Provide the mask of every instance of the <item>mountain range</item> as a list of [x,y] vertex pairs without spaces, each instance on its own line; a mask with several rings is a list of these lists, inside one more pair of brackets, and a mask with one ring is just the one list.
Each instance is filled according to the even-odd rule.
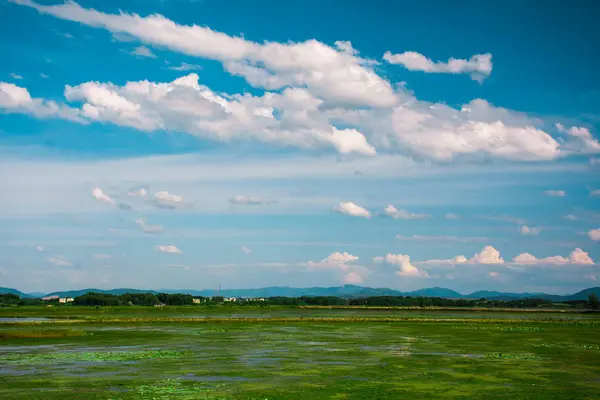
[[[408,292],[403,292],[387,288],[373,288],[354,285],[345,285],[334,287],[316,287],[304,288],[282,287],[269,287],[253,289],[228,289],[220,290],[218,294],[225,297],[290,297],[313,296],[332,296],[344,298],[383,296],[437,297],[453,299],[476,299],[485,298],[489,300],[502,300],[506,301],[529,298],[540,298],[555,301],[586,300],[590,294],[595,293],[600,297],[600,287],[589,288],[570,295],[559,295],[543,293],[517,293],[490,291],[477,291],[470,294],[462,294],[450,289],[438,287],[426,288]],[[75,297],[91,292],[119,295],[126,293],[183,293],[195,296],[213,296],[217,294],[214,289],[192,290],[181,289],[145,290],[126,288],[122,288],[106,290],[89,288],[80,290],[60,291],[45,294],[39,293],[24,293],[16,289],[0,287],[0,294],[11,293],[24,298],[37,298],[46,296]]]

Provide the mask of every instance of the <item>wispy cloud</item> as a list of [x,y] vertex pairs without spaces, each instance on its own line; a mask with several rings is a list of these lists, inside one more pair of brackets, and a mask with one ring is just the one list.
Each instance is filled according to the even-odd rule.
[[137,47],[128,53],[134,56],[149,58],[157,58],[157,56],[147,47],[142,45]]
[[159,251],[161,252],[168,253],[177,254],[181,254],[182,252],[180,249],[173,245],[158,245],[154,248]]
[[548,190],[543,192],[544,195],[552,197],[562,197],[566,196],[566,192],[563,190]]
[[187,71],[198,70],[202,69],[202,66],[195,64],[189,64],[184,62],[180,64],[182,65],[176,66],[169,66],[168,69],[178,71]]
[[396,209],[393,205],[388,205],[384,210],[384,214],[391,217],[395,219],[410,220],[414,220],[427,219],[432,217],[432,215],[423,213],[412,213],[405,210],[400,210]]
[[471,74],[472,79],[480,81],[484,79],[490,75],[492,71],[492,55],[488,53],[486,54],[477,54],[468,59],[461,59],[451,58],[446,62],[435,62],[418,52],[410,51],[399,54],[393,54],[389,51],[384,54],[383,59],[389,63],[402,65],[406,68],[413,71],[420,71],[428,73],[444,73],[455,74],[466,73]]
[[239,195],[230,199],[229,202],[236,205],[258,205],[273,204],[278,202],[271,199],[255,196],[247,196]]

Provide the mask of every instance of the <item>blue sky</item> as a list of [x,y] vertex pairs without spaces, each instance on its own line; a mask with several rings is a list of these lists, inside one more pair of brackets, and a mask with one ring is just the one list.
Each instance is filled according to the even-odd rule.
[[598,285],[600,272],[600,81],[597,70],[600,35],[592,28],[597,2],[571,7],[568,2],[504,1],[345,2],[201,1],[87,1],[73,2],[13,0],[0,2],[0,180],[0,285],[32,291],[93,287],[182,288],[293,286],[337,286],[347,283],[407,290],[439,285],[461,291],[490,290],[564,293]]

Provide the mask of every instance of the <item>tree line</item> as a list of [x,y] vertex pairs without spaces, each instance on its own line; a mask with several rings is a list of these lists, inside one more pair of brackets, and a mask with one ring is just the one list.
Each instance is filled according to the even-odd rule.
[[[145,293],[127,293],[119,295],[92,292],[76,297],[71,304],[77,306],[170,306],[233,304],[244,306],[349,306],[388,307],[448,307],[527,308],[548,308],[552,307],[573,308],[590,308],[596,310],[600,308],[598,298],[593,292],[587,300],[570,301],[558,303],[543,299],[521,299],[508,301],[479,299],[451,299],[435,297],[381,296],[358,298],[343,298],[331,296],[273,297],[262,299],[238,299],[234,302],[226,302],[222,296],[206,297],[195,297],[189,294]],[[0,294],[0,306],[31,306],[36,305],[59,304],[58,299],[46,300],[27,298],[22,298],[14,294]]]

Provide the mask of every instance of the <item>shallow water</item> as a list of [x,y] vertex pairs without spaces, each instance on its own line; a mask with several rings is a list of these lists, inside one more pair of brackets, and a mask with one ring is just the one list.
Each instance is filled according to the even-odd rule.
[[28,322],[47,321],[52,320],[51,318],[39,317],[0,317],[0,323],[5,322]]

